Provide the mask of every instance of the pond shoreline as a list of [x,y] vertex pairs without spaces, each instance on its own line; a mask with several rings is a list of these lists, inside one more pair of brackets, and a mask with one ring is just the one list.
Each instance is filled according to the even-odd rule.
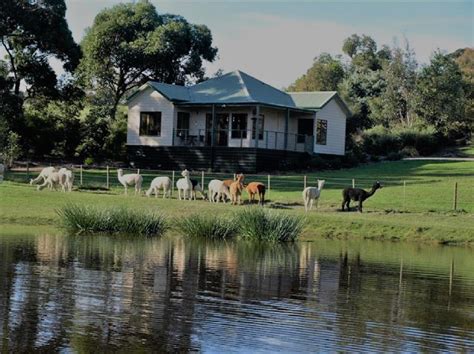
[[[363,213],[354,212],[340,212],[337,205],[324,206],[306,213],[300,205],[269,202],[267,208],[273,207],[289,215],[306,217],[307,223],[299,239],[305,241],[319,239],[364,239],[402,242],[433,243],[448,245],[474,246],[474,216],[466,212],[404,212],[396,210],[385,210],[373,209],[368,202]],[[181,201],[174,199],[168,200],[140,197],[126,196],[119,194],[105,194],[76,191],[69,193],[46,191],[38,192],[28,185],[6,182],[0,184],[0,192],[2,196],[0,214],[0,235],[28,233],[38,230],[56,230],[62,232],[59,228],[61,224],[56,212],[66,204],[73,203],[84,205],[92,205],[103,208],[119,205],[138,210],[162,213],[171,223],[172,227],[176,226],[176,219],[196,213],[200,213],[231,218],[236,212],[245,208],[226,204],[212,204],[206,201]]]

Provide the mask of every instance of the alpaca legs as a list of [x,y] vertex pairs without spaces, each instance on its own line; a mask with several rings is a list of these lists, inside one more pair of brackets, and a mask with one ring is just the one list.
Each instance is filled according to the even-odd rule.
[[350,199],[344,199],[342,203],[342,211],[346,210],[345,209],[346,206],[348,212],[349,210],[350,212]]

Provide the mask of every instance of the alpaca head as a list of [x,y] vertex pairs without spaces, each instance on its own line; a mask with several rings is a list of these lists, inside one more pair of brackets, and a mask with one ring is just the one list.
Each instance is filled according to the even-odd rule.
[[237,174],[237,181],[240,183],[242,183],[245,177],[243,174],[239,174],[238,176]]
[[188,178],[190,174],[188,170],[186,169],[183,171],[182,171],[181,175],[186,178],[187,176]]
[[318,190],[322,190],[323,187],[325,183],[325,180],[318,180],[320,179],[317,180],[318,184]]
[[378,189],[380,189],[384,186],[378,181],[377,181],[373,184],[372,188],[374,191]]
[[117,172],[119,176],[123,175],[123,169],[118,169]]

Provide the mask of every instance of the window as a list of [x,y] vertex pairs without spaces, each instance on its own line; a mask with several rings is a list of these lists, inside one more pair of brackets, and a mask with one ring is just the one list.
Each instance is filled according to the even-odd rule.
[[140,123],[139,134],[142,136],[161,136],[161,112],[140,112]]
[[316,143],[320,145],[326,145],[327,143],[327,120],[317,119],[316,130]]
[[188,135],[189,135],[190,119],[190,113],[186,112],[178,112],[177,115],[177,126],[176,135],[179,137],[184,137]]
[[234,139],[241,139],[239,138],[246,139],[247,137],[247,114],[240,113],[238,114],[232,114],[231,127],[231,138]]
[[[264,132],[264,115],[260,115],[259,120],[258,118],[259,127],[258,125],[259,131],[258,141],[259,140],[263,140]],[[252,139],[255,139],[256,129],[256,124],[257,118],[255,117],[253,118],[252,119]]]
[[313,136],[313,119],[298,119],[298,130],[297,143],[305,143],[305,140],[306,136]]

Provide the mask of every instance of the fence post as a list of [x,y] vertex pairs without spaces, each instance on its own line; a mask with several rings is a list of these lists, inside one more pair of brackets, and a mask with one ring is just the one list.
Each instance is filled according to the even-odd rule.
[[109,167],[107,164],[106,169],[106,188],[108,189],[110,188],[109,179],[110,179],[109,174]]
[[236,174],[234,172],[233,177],[234,182],[236,179]]
[[406,182],[404,179],[403,184],[403,210],[406,211]]
[[175,172],[173,169],[172,174],[172,183],[171,196],[173,195],[175,184]]
[[205,178],[205,173],[206,172],[202,171],[201,182],[201,188],[204,193],[204,188],[205,190],[204,186]]
[[137,174],[140,174],[140,169],[137,169]]
[[270,192],[271,188],[271,176],[269,175],[267,176],[268,184],[267,182],[268,186],[268,192]]
[[304,189],[306,189],[307,185],[307,177],[305,174],[304,179]]
[[453,210],[456,211],[457,209],[458,190],[458,184],[456,181],[454,185],[454,189],[453,206]]
[[83,183],[83,166],[81,163],[80,168],[80,184],[82,187]]
[[355,188],[355,179],[352,179],[352,188]]

